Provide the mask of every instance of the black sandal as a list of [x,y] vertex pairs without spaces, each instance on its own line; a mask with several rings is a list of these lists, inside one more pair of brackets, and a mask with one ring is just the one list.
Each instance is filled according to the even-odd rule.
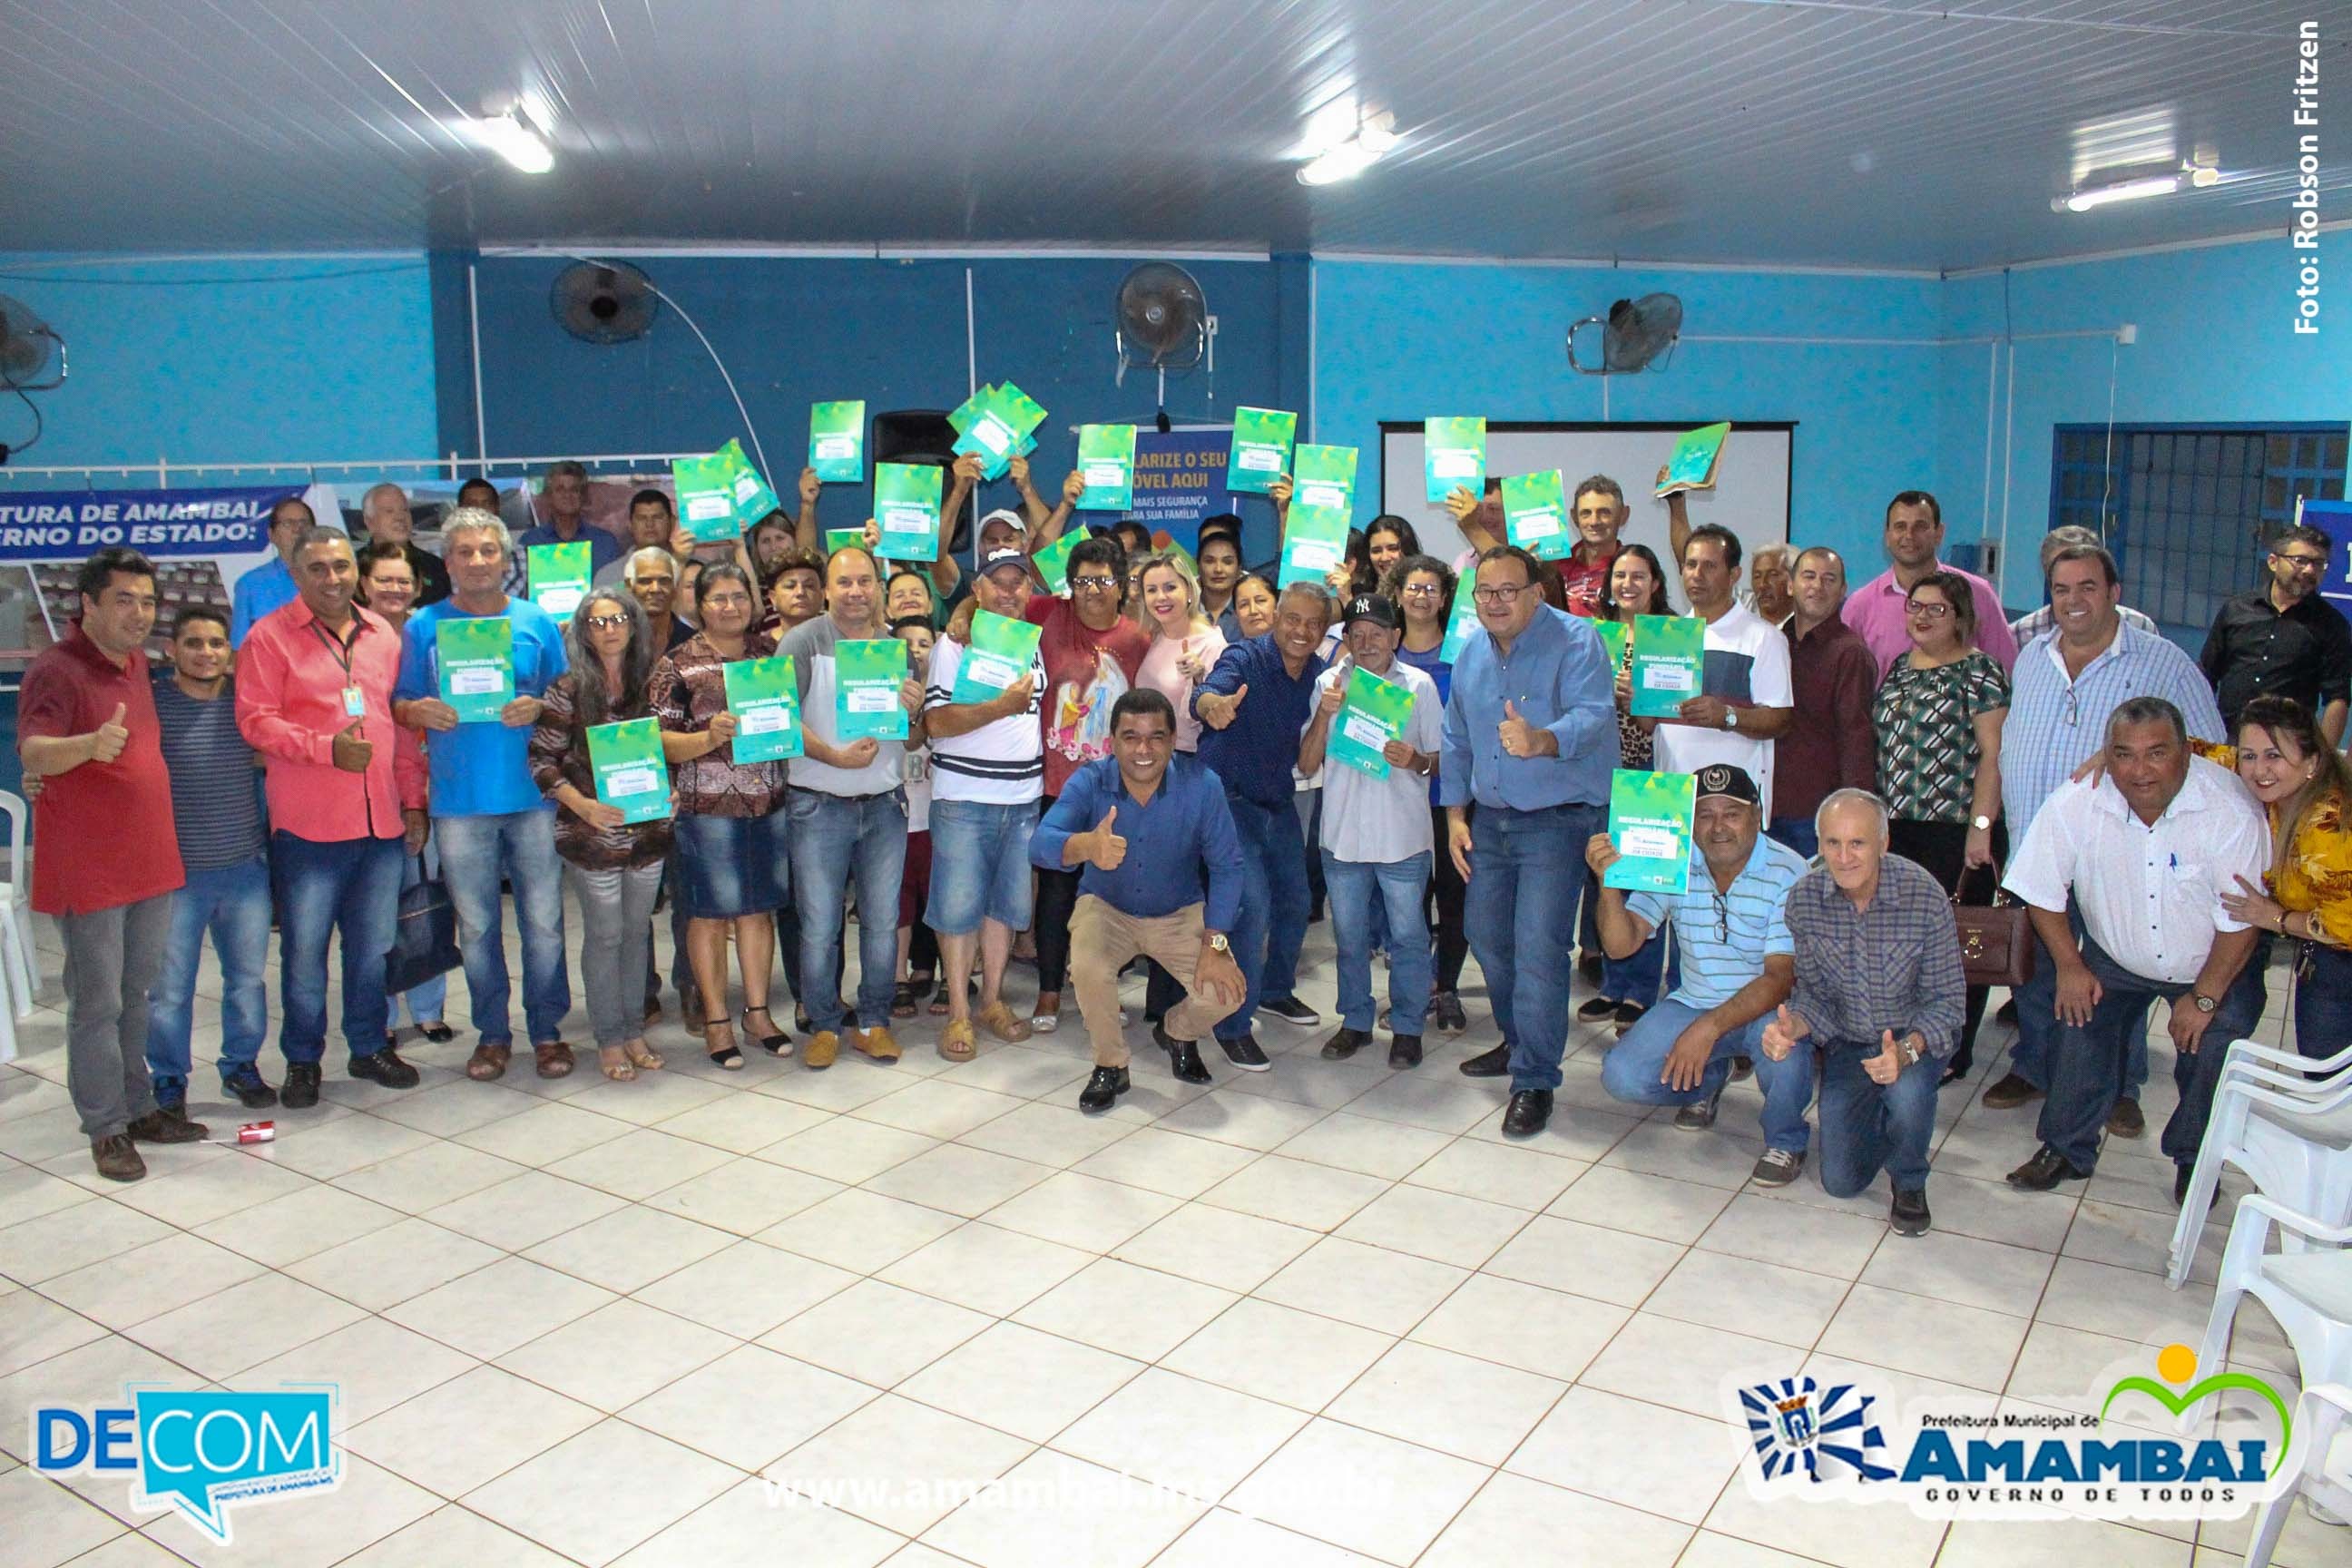
[[[745,1059],[739,1047],[731,1040],[722,1050],[706,1052],[710,1060],[724,1070],[738,1070],[742,1067]],[[703,1022],[705,1030],[712,1026],[731,1025],[732,1020],[724,1016]]]
[[436,1044],[446,1044],[455,1038],[455,1030],[444,1022],[436,1021],[417,1025],[418,1030],[423,1038]]
[[755,1011],[769,1014],[769,1008],[764,1005],[745,1007],[741,1016],[741,1027],[744,1033],[757,1039],[764,1050],[772,1057],[780,1058],[789,1054],[793,1040],[789,1034],[779,1029],[772,1033],[757,1033],[749,1023],[749,1013]]

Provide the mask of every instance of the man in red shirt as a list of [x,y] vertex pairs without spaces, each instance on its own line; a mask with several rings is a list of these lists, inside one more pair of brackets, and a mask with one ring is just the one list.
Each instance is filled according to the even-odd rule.
[[89,557],[77,577],[81,616],[65,638],[36,658],[23,681],[18,713],[19,753],[26,772],[44,780],[34,819],[32,908],[57,918],[63,935],[68,1009],[68,1086],[100,1176],[127,1183],[146,1174],[133,1140],[164,1144],[203,1141],[208,1131],[176,1110],[159,1110],[145,1059],[149,992],[161,969],[170,929],[172,896],[184,882],[148,662],[142,647],[157,613],[153,567],[142,554],[110,546]]
[[1588,617],[1600,617],[1607,606],[1610,574],[1620,548],[1620,533],[1630,510],[1619,484],[1608,476],[1596,474],[1580,481],[1571,498],[1570,512],[1579,538],[1568,555],[1557,563],[1570,612]]

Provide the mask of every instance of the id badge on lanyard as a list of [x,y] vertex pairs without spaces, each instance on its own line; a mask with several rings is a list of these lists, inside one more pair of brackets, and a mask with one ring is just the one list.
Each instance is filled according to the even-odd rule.
[[366,704],[362,689],[358,684],[351,684],[342,689],[343,704],[347,716],[353,718],[363,718],[366,714]]

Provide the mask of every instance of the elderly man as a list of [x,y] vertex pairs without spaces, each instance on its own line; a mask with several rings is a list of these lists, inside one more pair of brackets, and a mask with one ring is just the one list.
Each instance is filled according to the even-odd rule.
[[[2155,997],[2169,1003],[2179,1103],[2162,1135],[2161,1150],[2176,1163],[2176,1203],[2184,1192],[2203,1136],[2226,1046],[2250,1031],[2264,1005],[2261,972],[2248,963],[2261,933],[2226,913],[2221,896],[2261,885],[2271,862],[2271,838],[2263,811],[2234,774],[2191,753],[2181,711],[2163,699],[2138,696],[2116,706],[2105,727],[2104,774],[2066,784],[2048,798],[2011,864],[2004,884],[2022,900],[2053,964],[2059,1033],[2036,1154],[2007,1177],[2011,1185],[2040,1192],[2094,1173],[2101,1131],[2126,1086],[2126,1037]],[[2079,907],[2084,936],[2078,943],[2067,918],[2070,899]]]
[[1759,545],[1750,560],[1748,607],[1768,625],[1777,628],[1784,627],[1794,612],[1793,580],[1799,552],[1795,546],[1783,541]]
[[297,598],[298,589],[291,567],[297,541],[317,522],[310,506],[299,496],[289,496],[274,504],[268,521],[268,538],[275,553],[268,562],[249,569],[238,577],[232,590],[231,646],[240,648],[256,621]]
[[656,658],[694,637],[696,629],[678,615],[679,561],[665,547],[645,546],[633,551],[620,562],[620,577],[646,613]]
[[[513,541],[511,573],[527,573],[528,551],[533,547],[585,541],[591,547],[592,571],[600,573],[615,563],[624,552],[619,541],[611,533],[588,522],[585,514],[587,475],[583,464],[566,459],[551,465],[542,479],[542,492],[547,505],[547,521],[532,526]],[[444,525],[445,551],[448,526]]]
[[2226,601],[2210,629],[2199,660],[2203,673],[2214,686],[2221,714],[2234,734],[2239,712],[2253,697],[2271,694],[2291,698],[2316,718],[2320,731],[2331,746],[2341,742],[2352,686],[2352,630],[2344,615],[2319,595],[2332,549],[2328,535],[2317,528],[2297,524],[2274,536],[2266,557],[2266,580],[2260,588]]
[[1268,1071],[1270,1062],[1255,1037],[1253,1025],[1260,1008],[1299,1027],[1312,1027],[1320,1016],[1295,994],[1298,955],[1308,921],[1308,886],[1303,834],[1294,805],[1294,766],[1326,662],[1317,652],[1331,619],[1331,600],[1319,584],[1301,581],[1281,591],[1273,631],[1227,648],[1192,692],[1192,710],[1203,725],[1198,755],[1224,786],[1249,871],[1233,945],[1250,986],[1241,1007],[1216,1026],[1218,1042],[1230,1063],[1247,1071]]
[[1780,842],[1809,858],[1817,852],[1813,817],[1822,801],[1839,789],[1875,790],[1878,750],[1871,707],[1879,675],[1874,657],[1840,615],[1845,595],[1844,563],[1836,551],[1817,545],[1796,554],[1792,614],[1787,625],[1794,718],[1775,744],[1776,801],[1767,831]]
[[1465,881],[1466,933],[1486,979],[1503,1044],[1458,1065],[1466,1077],[1510,1077],[1513,1089],[1501,1130],[1511,1138],[1533,1137],[1548,1126],[1566,1041],[1570,960],[1583,868],[1577,861],[1601,818],[1619,746],[1609,654],[1590,624],[1542,604],[1539,563],[1524,550],[1506,545],[1486,552],[1471,589],[1479,622],[1454,664],[1446,710],[1440,774],[1440,799],[1447,813],[1448,852]]
[[327,952],[330,938],[341,933],[341,1032],[350,1053],[349,1073],[393,1089],[413,1087],[419,1078],[391,1046],[384,960],[394,942],[404,865],[427,837],[425,772],[414,733],[394,717],[401,639],[386,621],[353,602],[359,578],[349,540],[338,531],[321,528],[306,532],[295,548],[300,597],[257,622],[238,658],[236,700],[238,728],[265,763],[271,864],[281,935],[281,1053],[288,1064],[279,1103],[295,1110],[318,1104],[327,1019]]
[[[540,793],[530,775],[527,749],[547,688],[568,668],[567,652],[558,623],[527,599],[509,598],[502,584],[511,543],[504,523],[488,512],[460,508],[445,521],[442,533],[455,591],[447,601],[416,611],[405,625],[395,714],[402,724],[425,731],[434,826],[439,839],[444,879],[455,906],[478,1045],[466,1069],[478,1081],[502,1077],[511,1053],[510,979],[503,945],[500,875],[513,887],[521,942],[526,1025],[540,1078],[561,1078],[572,1070],[573,1058],[560,1031],[572,1000],[563,931],[562,874],[553,835],[553,803]],[[509,626],[511,696],[494,719],[461,722],[457,710],[443,698],[440,628],[480,618],[503,618]]]
[[1175,712],[1163,694],[1141,688],[1118,697],[1111,712],[1112,753],[1074,773],[1033,837],[1030,857],[1038,867],[1080,868],[1080,894],[1071,920],[1072,971],[1096,1065],[1077,1103],[1088,1114],[1108,1110],[1130,1086],[1118,992],[1118,973],[1134,956],[1148,956],[1170,973],[1187,994],[1154,1030],[1179,1080],[1203,1083],[1209,1077],[1197,1047],[1200,1035],[1242,1002],[1247,985],[1230,944],[1247,871],[1223,789],[1202,763],[1173,753]]
[[1976,605],[1979,647],[2010,672],[2017,663],[2017,647],[2010,632],[1997,589],[1979,576],[1940,563],[1938,553],[1946,535],[1938,501],[1924,489],[1899,492],[1888,505],[1883,535],[1890,568],[1849,595],[1842,616],[1871,648],[1881,676],[1911,648],[1906,623],[1909,591],[1920,579],[1939,570],[1954,571],[1969,584]]
[[[2069,524],[2049,531],[2040,545],[2039,568],[2046,584],[2058,552],[2077,546],[2099,546],[2102,542],[2098,534],[2087,527]],[[2055,628],[2055,610],[2046,600],[2037,608],[2009,623],[2016,647],[2023,651],[2033,640]],[[2118,604],[2117,614],[2125,625],[2153,635],[2159,631],[2155,622],[2142,611]]]
[[[2161,697],[2182,713],[2189,735],[2217,743],[2226,737],[2210,689],[2194,661],[2167,639],[2126,625],[2120,615],[2120,586],[2113,558],[2102,546],[2090,544],[2063,546],[2050,555],[2048,589],[2056,627],[2029,647],[2017,664],[2011,705],[2001,731],[2000,770],[2003,811],[2012,845],[2022,843],[2046,800],[2102,747],[2110,715],[2127,699],[2145,696]],[[2047,949],[2037,951],[2033,979],[2018,994],[2019,1017],[2010,1071],[1983,1092],[1983,1104],[1995,1110],[2018,1106],[2040,1095],[2050,1082],[2050,1056],[2057,1032],[2053,967]],[[2133,1053],[2114,1131],[2134,1137],[2145,1129],[2136,1094],[2147,1072],[2144,1040]]]
[[450,593],[449,578],[441,558],[419,548],[414,542],[411,503],[401,486],[388,481],[373,486],[363,496],[362,509],[363,524],[372,542],[397,546],[411,569],[417,588],[411,607],[420,607],[445,600]]
[[1806,1041],[1822,1068],[1819,1123],[1823,1190],[1837,1198],[1859,1195],[1885,1170],[1893,1190],[1889,1226],[1899,1237],[1921,1236],[1932,1223],[1925,1192],[1941,1063],[1957,1048],[1965,988],[1956,921],[1940,884],[1922,866],[1886,852],[1889,826],[1885,804],[1866,791],[1839,790],[1823,801],[1815,820],[1822,863],[1791,888],[1784,912],[1795,949],[1796,988],[1761,1036],[1766,1058],[1787,1062]]
[[[1612,958],[1629,958],[1670,918],[1681,957],[1681,985],[1641,1017],[1603,1060],[1603,1086],[1614,1099],[1637,1105],[1677,1105],[1676,1127],[1700,1131],[1711,1127],[1736,1058],[1754,1061],[1764,1024],[1790,994],[1794,979],[1793,946],[1781,908],[1790,889],[1807,872],[1803,858],[1762,835],[1757,786],[1742,769],[1716,763],[1699,771],[1687,886],[1679,897],[1601,887],[1597,902],[1601,942]],[[1757,1061],[1766,1147],[1750,1175],[1760,1187],[1785,1186],[1801,1173],[1810,1141],[1805,1111],[1812,1094],[1812,1057],[1809,1052]],[[1588,840],[1586,862],[1600,876],[1622,857],[1605,832]]]

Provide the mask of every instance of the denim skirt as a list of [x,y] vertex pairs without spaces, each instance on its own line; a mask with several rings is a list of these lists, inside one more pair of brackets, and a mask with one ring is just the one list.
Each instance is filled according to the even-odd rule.
[[763,816],[749,817],[680,814],[675,818],[674,830],[680,895],[689,918],[727,919],[771,912],[783,903],[790,885],[785,815],[780,810]]

